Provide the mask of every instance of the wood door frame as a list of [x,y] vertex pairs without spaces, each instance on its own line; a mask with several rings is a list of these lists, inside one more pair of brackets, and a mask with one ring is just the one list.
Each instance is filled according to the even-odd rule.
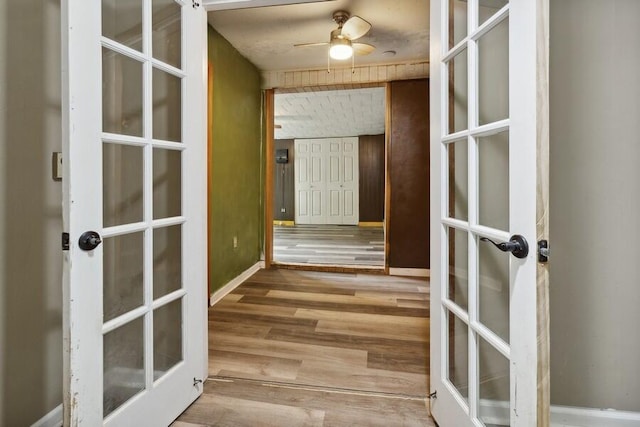
[[361,268],[356,266],[293,266],[284,264],[277,267],[315,270],[320,271],[347,272],[351,271],[376,273],[388,275],[389,271],[388,253],[389,243],[388,225],[390,210],[390,185],[389,166],[390,140],[389,131],[391,123],[390,98],[391,82],[382,82],[367,84],[342,84],[338,87],[329,85],[324,86],[300,87],[280,91],[278,88],[266,89],[264,99],[266,139],[265,172],[265,211],[264,215],[265,221],[264,264],[267,269],[273,267],[273,240],[274,236],[273,229],[273,209],[274,179],[273,174],[275,159],[275,141],[274,128],[275,116],[274,112],[275,108],[274,104],[276,91],[282,93],[304,91],[309,88],[313,91],[344,90],[371,87],[381,87],[385,89],[385,135],[384,150],[385,202],[383,224],[385,261],[382,269],[365,266]]
[[265,92],[265,106],[266,152],[265,159],[266,163],[265,168],[265,200],[264,204],[265,208],[265,239],[264,248],[265,246],[264,256],[265,268],[271,268],[273,261],[273,206],[274,184],[274,179],[273,175],[275,159],[274,144],[274,123],[275,119],[274,110],[275,89],[267,89]]
[[389,258],[389,220],[391,213],[391,176],[390,172],[391,156],[391,131],[392,125],[391,102],[391,91],[392,89],[391,82],[384,82],[385,94],[385,138],[384,142],[385,150],[385,168],[384,175],[385,173],[384,217],[383,221],[384,235],[384,251],[385,255],[384,264],[384,273],[388,276],[390,271]]

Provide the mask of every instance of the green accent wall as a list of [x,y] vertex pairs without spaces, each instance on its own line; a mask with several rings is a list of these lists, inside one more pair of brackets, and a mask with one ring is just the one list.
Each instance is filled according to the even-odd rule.
[[[210,193],[210,243],[209,252],[210,274],[210,292],[216,291],[260,260],[263,244],[263,163],[262,122],[262,96],[260,74],[258,69],[238,52],[233,46],[210,26],[208,32],[208,56],[213,78],[212,109],[209,113],[212,130]],[[234,237],[237,238],[237,248],[234,248]]]

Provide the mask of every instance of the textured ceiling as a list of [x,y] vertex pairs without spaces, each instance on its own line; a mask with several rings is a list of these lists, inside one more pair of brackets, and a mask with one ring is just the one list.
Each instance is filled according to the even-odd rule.
[[[345,10],[370,22],[373,26],[372,30],[358,41],[375,45],[376,49],[371,55],[355,57],[356,65],[366,65],[403,62],[416,62],[428,60],[429,40],[429,0],[336,0],[324,2],[230,10],[213,11],[208,14],[209,23],[238,50],[262,71],[323,68],[327,66],[327,47],[292,47],[296,43],[327,42],[331,31],[337,27],[331,18],[335,10]],[[350,61],[333,61],[334,68],[350,65]],[[387,51],[396,51],[395,55],[383,54]]]
[[[263,71],[317,69],[327,67],[327,46],[293,48],[296,43],[325,42],[329,40],[330,32],[337,27],[332,19],[333,11],[344,10],[353,15],[358,15],[372,24],[372,30],[358,41],[375,45],[376,49],[371,55],[355,57],[355,66],[421,62],[428,60],[429,40],[429,0],[334,0],[314,3],[215,11],[208,13],[209,23],[243,55]],[[282,127],[274,131],[276,139],[336,137],[384,133],[385,105],[385,88],[378,88],[280,94],[275,97],[275,123]],[[332,61],[331,68],[342,68],[351,65],[351,61]],[[394,55],[384,52],[395,51]]]
[[275,125],[281,125],[281,129],[275,129],[275,139],[344,137],[351,136],[384,134],[385,129],[385,89],[381,87],[372,88],[330,91],[275,94]]

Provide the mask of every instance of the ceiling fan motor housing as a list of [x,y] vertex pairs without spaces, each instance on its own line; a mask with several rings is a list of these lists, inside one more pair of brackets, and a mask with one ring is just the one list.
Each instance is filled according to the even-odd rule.
[[346,21],[350,18],[350,14],[348,12],[340,10],[333,13],[333,19],[338,25],[340,29]]
[[331,30],[330,39],[330,43],[335,42],[347,44],[343,42],[349,42],[350,45],[350,40],[348,40],[341,32],[343,31],[339,28],[332,31]]

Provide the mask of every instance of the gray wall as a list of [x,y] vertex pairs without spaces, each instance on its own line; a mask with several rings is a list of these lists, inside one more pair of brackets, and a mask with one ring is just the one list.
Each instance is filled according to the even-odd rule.
[[640,224],[640,68],[640,2],[636,0],[564,0],[551,2],[551,91],[551,167],[550,234],[552,253],[550,268],[551,336],[551,394],[552,404],[640,411],[640,377],[637,366],[640,359],[640,282]]
[[60,238],[61,226],[61,184],[51,179],[51,152],[60,150],[60,19],[59,0],[5,0],[0,3],[0,426],[25,426],[35,422],[62,402],[61,265]]

